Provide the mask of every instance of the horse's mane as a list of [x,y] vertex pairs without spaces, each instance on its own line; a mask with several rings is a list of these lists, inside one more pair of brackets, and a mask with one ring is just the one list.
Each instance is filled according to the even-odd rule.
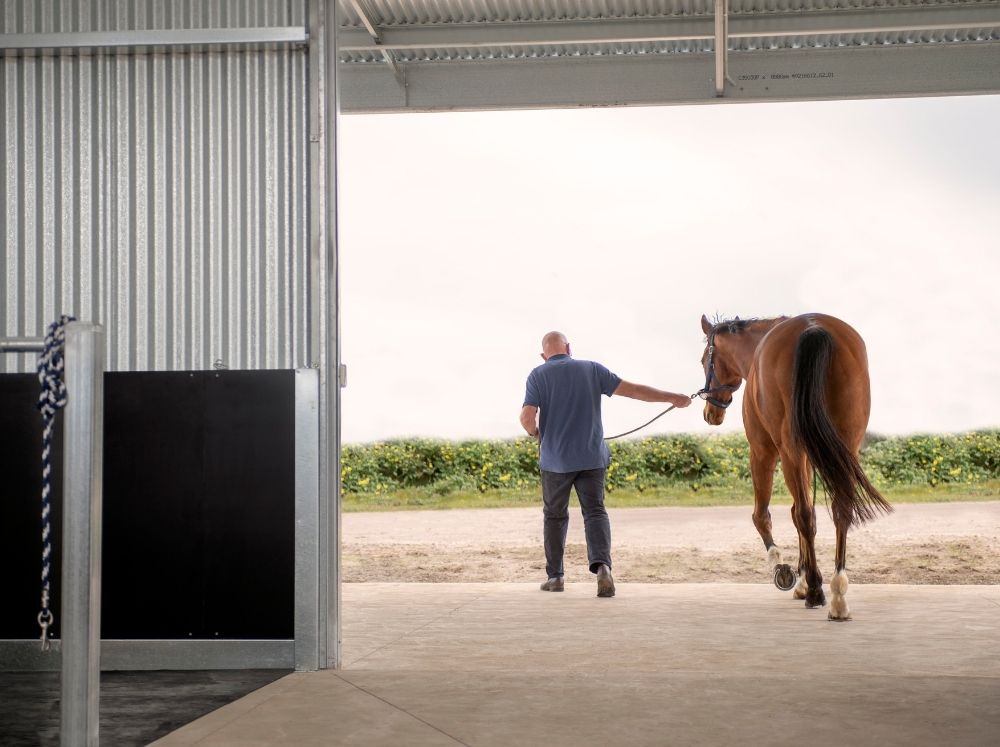
[[724,319],[717,317],[713,323],[711,334],[713,335],[721,333],[740,334],[755,324],[761,322],[769,322],[788,318],[783,316],[770,318],[754,318],[742,319],[737,316],[731,319]]

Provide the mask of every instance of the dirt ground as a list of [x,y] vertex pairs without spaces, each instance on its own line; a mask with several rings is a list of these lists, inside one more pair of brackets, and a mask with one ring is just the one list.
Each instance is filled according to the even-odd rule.
[[[349,513],[343,515],[343,579],[348,582],[472,582],[545,580],[541,508]],[[900,504],[892,514],[851,532],[848,542],[848,566],[851,582],[925,584],[1000,584],[1000,502]],[[767,582],[766,556],[747,507],[706,508],[642,508],[610,510],[615,574],[618,581],[654,583],[691,582]],[[578,509],[572,509],[565,564],[567,581],[589,580],[582,518]],[[797,538],[787,506],[772,507],[774,537],[787,562],[797,562]],[[834,529],[825,508],[817,507],[817,546],[823,575],[828,579],[833,573]]]

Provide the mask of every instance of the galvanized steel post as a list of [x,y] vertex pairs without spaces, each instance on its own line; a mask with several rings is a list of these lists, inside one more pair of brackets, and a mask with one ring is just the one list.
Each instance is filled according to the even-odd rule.
[[309,200],[310,215],[309,266],[310,294],[309,319],[309,362],[320,369],[320,486],[319,533],[320,667],[340,667],[340,536],[339,317],[337,226],[337,129],[338,107],[336,19],[338,15],[336,0],[312,0],[309,4]]
[[320,540],[320,409],[319,372],[314,369],[297,369],[295,373],[295,599],[294,626],[294,655],[296,671],[314,671],[326,666],[321,659],[320,644],[322,636],[320,628],[321,614],[319,550]]
[[338,0],[328,0],[325,24],[325,88],[324,92],[326,169],[326,277],[327,291],[324,312],[326,323],[326,347],[324,359],[326,390],[327,443],[326,481],[329,506],[328,537],[329,569],[328,666],[341,668],[341,549],[340,410],[340,333],[338,227],[338,184],[337,171],[339,110],[338,59]]
[[64,414],[64,447],[61,636],[62,675],[61,698],[61,746],[98,745],[99,717],[102,489],[104,335],[100,324],[71,323],[66,330],[65,366],[64,379],[67,389],[67,402]]

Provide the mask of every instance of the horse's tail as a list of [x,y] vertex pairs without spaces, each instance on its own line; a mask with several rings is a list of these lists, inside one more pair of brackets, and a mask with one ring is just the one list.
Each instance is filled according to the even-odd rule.
[[831,508],[836,522],[849,526],[863,523],[876,517],[879,512],[888,512],[893,509],[866,476],[857,458],[847,446],[834,427],[829,415],[825,394],[834,345],[833,339],[828,331],[820,327],[812,327],[805,330],[798,339],[795,355],[793,381],[792,422],[793,434],[803,448],[831,498]]

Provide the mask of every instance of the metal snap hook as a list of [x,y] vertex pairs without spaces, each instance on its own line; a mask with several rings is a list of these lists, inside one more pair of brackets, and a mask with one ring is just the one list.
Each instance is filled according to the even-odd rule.
[[49,628],[54,622],[54,618],[50,610],[46,609],[38,613],[37,620],[41,630],[40,640],[41,646],[41,652],[48,652],[51,648],[51,642],[48,637]]

